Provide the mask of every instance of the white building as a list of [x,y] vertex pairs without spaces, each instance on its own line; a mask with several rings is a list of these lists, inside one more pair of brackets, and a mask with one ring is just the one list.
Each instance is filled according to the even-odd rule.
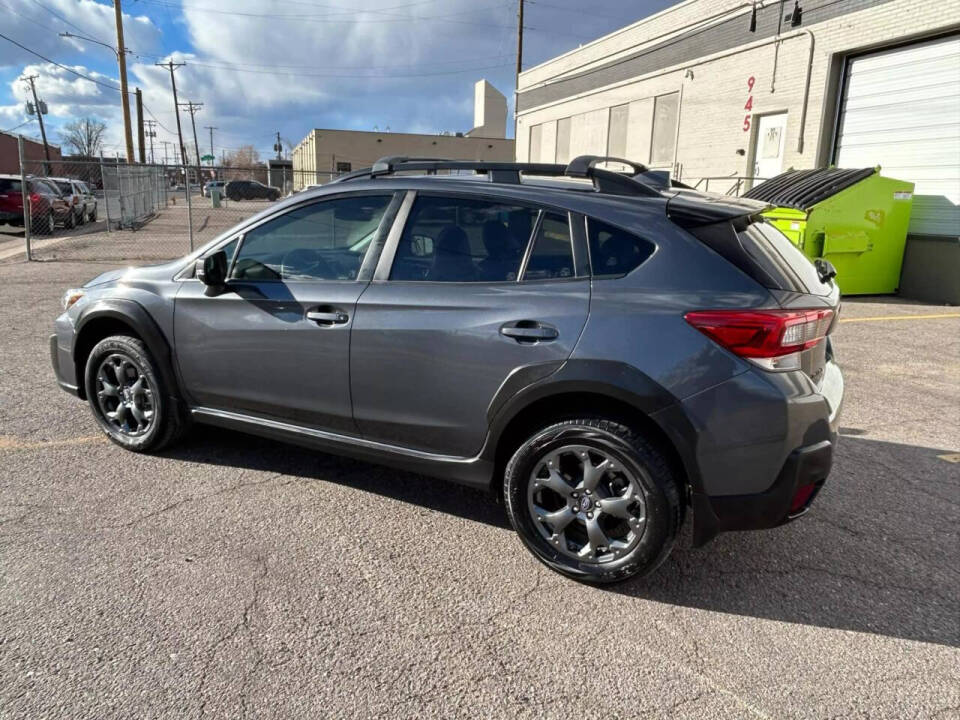
[[916,183],[911,234],[955,238],[960,234],[960,0],[757,0],[689,0],[523,72],[518,82],[517,159],[561,163],[578,154],[611,155],[670,169],[679,180],[718,192],[740,192],[753,182],[791,168],[801,169],[833,164],[845,167],[882,166],[883,174]]

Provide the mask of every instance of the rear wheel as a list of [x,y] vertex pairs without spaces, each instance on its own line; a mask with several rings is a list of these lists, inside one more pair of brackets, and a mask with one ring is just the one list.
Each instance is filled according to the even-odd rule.
[[52,213],[47,213],[43,216],[34,220],[31,224],[31,228],[34,233],[38,235],[53,235],[55,231],[55,219]]
[[141,452],[158,450],[176,440],[182,433],[186,424],[181,417],[161,374],[143,342],[130,336],[117,335],[106,338],[95,346],[87,359],[85,376],[88,401],[95,417],[101,428],[113,442],[129,450]]
[[682,521],[678,478],[663,452],[653,443],[624,424],[608,420],[586,418],[556,423],[534,434],[514,453],[505,470],[505,501],[511,523],[528,549],[552,569],[579,580],[596,583],[609,583],[652,572],[663,562],[671,550]]
[[64,227],[67,229],[73,229],[76,225],[76,216],[73,210],[70,210],[67,215],[66,219],[64,221]]
[[96,204],[93,209],[89,214],[89,221],[92,222],[96,222],[97,220],[97,209]]

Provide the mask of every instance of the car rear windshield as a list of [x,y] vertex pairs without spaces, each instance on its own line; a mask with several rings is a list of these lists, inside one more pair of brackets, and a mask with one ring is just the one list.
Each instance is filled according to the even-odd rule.
[[0,193],[21,192],[21,181],[17,179],[7,178],[0,178]]
[[822,282],[814,264],[776,228],[760,217],[738,219],[692,228],[691,232],[699,239],[763,286],[772,289],[818,295],[828,295],[832,289],[832,282]]
[[69,182],[63,181],[53,181],[60,190],[64,193],[69,194],[73,194],[73,190],[72,186]]

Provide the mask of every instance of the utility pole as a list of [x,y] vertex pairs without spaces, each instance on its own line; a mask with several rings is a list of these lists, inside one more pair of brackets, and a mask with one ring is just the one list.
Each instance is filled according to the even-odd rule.
[[121,0],[114,0],[114,4],[118,46],[117,51],[121,85],[121,93],[127,161],[131,163],[135,162],[133,145],[131,121],[129,103],[123,30]]
[[[518,11],[517,15],[518,19],[517,32],[516,72],[515,84],[515,88],[519,88],[519,76],[522,70],[523,40],[524,3],[524,0],[518,0]],[[516,107],[515,112],[516,115]]]
[[49,168],[50,159],[49,148],[46,137],[44,123],[42,117],[43,113],[41,109],[41,104],[37,97],[35,86],[35,80],[40,76],[36,75],[20,78],[25,82],[29,83],[34,101],[34,108],[39,122],[44,149],[46,163],[45,164],[45,174],[49,174]]
[[276,136],[277,143],[276,141],[274,148],[277,153],[277,158],[278,160],[282,159],[282,146],[281,135],[279,131],[277,131]]
[[156,136],[156,132],[155,128],[157,124],[157,120],[145,120],[144,122],[146,126],[145,134],[150,140],[150,163],[155,165],[154,144],[154,139]]
[[143,111],[142,94],[140,89],[136,87],[135,93],[137,113],[138,131],[138,141],[139,161],[142,165],[146,162],[145,151],[145,137]]
[[191,101],[188,101],[180,104],[188,109],[187,110],[190,114],[194,140],[197,164],[197,182],[200,183],[200,157],[195,124],[195,114],[203,107],[203,103],[195,103]]
[[179,111],[179,104],[177,98],[177,93],[174,74],[175,69],[184,65],[186,63],[175,63],[171,60],[166,63],[155,63],[159,67],[163,67],[169,69],[171,80],[174,105],[177,127],[178,139],[182,164],[185,167],[187,163],[185,149],[182,136],[182,132]]
[[163,145],[164,151],[164,164],[165,166],[169,163],[168,150],[168,146],[173,143],[169,141],[163,140],[159,142]]
[[210,155],[215,157],[213,137],[213,131],[219,128],[213,126],[203,126],[209,130],[210,138]]

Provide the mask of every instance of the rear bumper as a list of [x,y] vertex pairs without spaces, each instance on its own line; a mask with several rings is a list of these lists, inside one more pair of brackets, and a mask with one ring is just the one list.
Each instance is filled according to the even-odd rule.
[[723,531],[773,528],[804,514],[828,477],[836,447],[844,390],[842,372],[832,359],[825,364],[823,380],[817,385],[803,372],[773,373],[751,370],[686,399],[653,417],[662,425],[688,426],[687,432],[671,433],[687,470],[694,521],[694,544],[699,547]]
[[832,434],[830,439],[797,449],[791,452],[776,479],[769,489],[763,492],[749,495],[708,496],[701,493],[693,493],[692,501],[695,520],[694,541],[695,546],[703,545],[720,532],[740,530],[755,530],[773,528],[798,518],[805,514],[829,475],[836,443],[836,435]]

